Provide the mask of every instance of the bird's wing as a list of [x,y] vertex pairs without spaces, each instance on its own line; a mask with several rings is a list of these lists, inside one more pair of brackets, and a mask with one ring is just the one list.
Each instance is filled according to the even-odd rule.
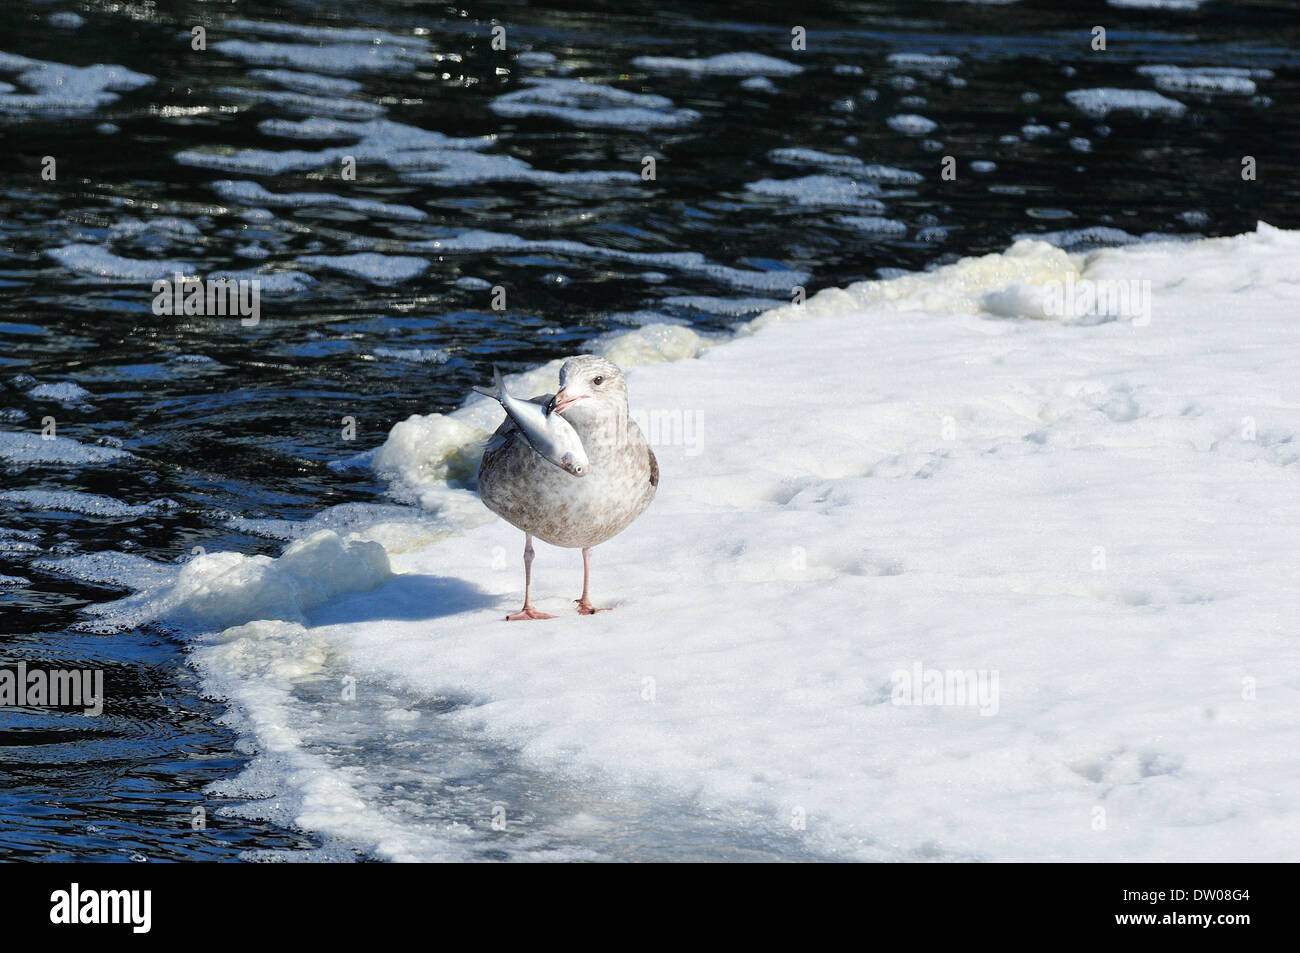
[[657,487],[660,479],[659,468],[656,457],[651,448],[647,445],[647,450],[649,461],[650,472],[649,481],[652,486]]

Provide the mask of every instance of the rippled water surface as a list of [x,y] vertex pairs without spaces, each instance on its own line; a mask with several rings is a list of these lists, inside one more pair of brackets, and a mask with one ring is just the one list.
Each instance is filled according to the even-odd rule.
[[[333,504],[387,504],[384,488],[367,469],[332,466],[380,443],[395,420],[456,406],[493,363],[516,369],[572,352],[599,333],[648,324],[684,324],[715,335],[788,296],[1003,249],[1021,234],[1044,234],[1071,248],[1164,235],[1235,234],[1262,220],[1295,229],[1300,205],[1297,17],[1289,3],[1069,12],[1064,4],[838,3],[811,10],[744,4],[711,15],[701,4],[471,5],[463,9],[397,2],[241,4],[235,20],[224,3],[14,3],[0,9],[0,617],[7,661],[105,670],[109,702],[101,719],[26,708],[0,713],[0,852],[16,858],[233,859],[250,850],[308,848],[312,840],[275,823],[228,816],[197,832],[190,822],[204,790],[246,762],[219,704],[201,697],[179,638],[155,628],[101,635],[81,610],[121,595],[125,569],[189,558],[195,547],[275,554],[283,543],[263,520],[302,520]],[[583,841],[598,857],[768,856],[774,846],[710,843],[707,818],[622,805],[623,835],[608,839],[555,832],[551,846]],[[262,321],[153,314],[151,283],[176,271],[261,278]],[[465,804],[489,803],[501,785],[536,794],[547,782],[518,773],[506,752],[458,751],[446,740]],[[1107,25],[1107,50],[1090,49],[1094,24]],[[807,51],[790,49],[793,25],[807,28]],[[1242,157],[1254,157],[1258,180],[1242,181]],[[193,26],[206,28],[207,50],[191,49]],[[504,27],[505,50],[493,48],[493,25]]]

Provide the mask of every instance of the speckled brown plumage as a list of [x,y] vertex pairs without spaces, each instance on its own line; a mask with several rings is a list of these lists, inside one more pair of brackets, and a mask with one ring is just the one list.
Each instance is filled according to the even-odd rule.
[[[492,511],[523,531],[553,545],[574,548],[594,547],[618,534],[640,516],[653,500],[659,481],[658,462],[638,426],[624,413],[622,419],[611,423],[580,414],[569,417],[586,450],[590,462],[588,475],[579,479],[548,462],[531,447],[509,417],[499,426],[483,456],[479,472],[479,495]],[[549,394],[531,398],[544,406],[553,397]]]

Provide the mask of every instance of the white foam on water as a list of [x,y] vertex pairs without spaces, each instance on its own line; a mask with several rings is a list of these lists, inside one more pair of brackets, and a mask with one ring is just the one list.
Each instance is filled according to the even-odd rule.
[[194,265],[179,261],[162,259],[134,259],[117,255],[103,246],[83,243],[75,243],[58,248],[47,250],[46,254],[68,270],[86,276],[114,280],[146,281],[151,282],[158,279],[171,279],[177,274],[191,276],[195,274]]
[[425,547],[445,533],[445,527],[421,512],[408,506],[391,504],[350,503],[334,506],[317,514],[307,521],[242,517],[228,517],[224,524],[241,532],[273,539],[292,541],[305,538],[323,530],[330,530],[344,538],[358,538],[381,543],[391,554]]
[[92,394],[87,390],[74,382],[66,381],[62,382],[41,384],[26,391],[28,397],[34,400],[57,402],[67,406],[87,403]]
[[700,295],[669,296],[659,300],[661,305],[682,307],[717,315],[737,316],[760,313],[783,305],[787,302],[769,298],[730,298]]
[[349,138],[358,141],[350,149],[356,154],[370,158],[384,158],[395,152],[416,149],[481,149],[495,141],[495,136],[457,137],[390,120],[378,120],[358,122],[321,118],[300,120],[269,119],[259,122],[258,128],[263,134],[298,139],[332,139]]
[[444,364],[451,358],[451,353],[443,349],[424,348],[398,349],[383,347],[373,349],[373,354],[376,358],[396,360],[409,363],[426,364]]
[[251,33],[256,35],[280,37],[309,44],[355,43],[378,46],[395,46],[424,51],[430,47],[430,41],[423,36],[405,35],[365,27],[357,28],[311,27],[298,24],[274,21],[259,21],[236,18],[225,21],[224,29],[231,32]]
[[1140,65],[1135,69],[1139,74],[1154,77],[1174,75],[1194,75],[1212,77],[1271,79],[1275,75],[1273,71],[1265,68],[1257,68],[1206,66],[1184,67],[1166,64]]
[[397,256],[372,253],[360,253],[351,255],[316,255],[300,256],[295,263],[302,268],[328,270],[363,279],[375,285],[392,285],[416,278],[428,268],[430,263],[427,259],[410,256]]
[[173,511],[180,505],[169,499],[161,499],[138,505],[128,504],[110,497],[73,491],[21,490],[0,491],[0,503],[7,503],[29,510],[56,511],[103,518],[139,518],[158,515]]
[[1188,12],[1197,10],[1206,0],[1106,0],[1109,5],[1116,8],[1161,10],[1166,11]]
[[539,117],[553,119],[584,127],[648,129],[674,128],[690,124],[699,119],[699,114],[693,110],[676,108],[671,100],[663,96],[630,92],[609,86],[573,79],[527,78],[523,88],[499,96],[489,105],[493,111],[507,118]]
[[280,69],[255,69],[249,71],[248,75],[251,79],[273,83],[298,92],[311,94],[341,96],[353,95],[363,89],[363,84],[358,81],[344,78],[323,76],[314,73]]
[[636,57],[632,62],[633,67],[653,72],[685,73],[696,76],[710,75],[725,76],[793,76],[805,71],[802,66],[762,54],[743,52],[717,55],[703,58],[688,58],[645,56]]
[[386,111],[384,107],[376,103],[340,98],[336,95],[313,95],[300,92],[227,86],[215,88],[215,95],[270,105],[289,112],[315,117],[337,117],[350,120],[366,120],[381,117]]
[[905,236],[908,230],[906,224],[897,220],[876,216],[842,216],[836,220],[850,227],[874,237],[884,238]]
[[[1205,94],[1254,95],[1257,90],[1256,84],[1250,77],[1253,71],[1239,68],[1183,68],[1168,65],[1138,66],[1137,73],[1152,77],[1157,88],[1167,92],[1188,92]],[[1270,75],[1269,71],[1258,71]]]
[[412,150],[435,149],[439,150],[480,149],[492,144],[492,137],[459,138],[384,119],[361,122],[321,118],[310,118],[303,120],[270,119],[260,122],[258,128],[263,134],[296,139],[319,140],[352,139],[352,144],[313,151],[302,150],[230,149],[222,151],[186,150],[176,154],[175,159],[182,164],[231,172],[274,175],[297,171],[307,171],[338,164],[344,157],[354,157],[358,163],[387,161],[397,153]]
[[764,179],[746,184],[746,190],[754,194],[793,202],[803,205],[862,208],[882,212],[885,206],[876,196],[882,194],[879,186],[871,182],[861,182],[843,176],[813,175],[787,180]]
[[249,41],[237,39],[229,39],[211,43],[211,49],[223,55],[259,66],[318,72],[340,75],[361,75],[375,73],[407,73],[430,61],[423,49],[407,46],[354,43],[332,43],[325,45]]
[[1138,242],[1139,238],[1123,230],[1110,226],[1093,226],[1084,228],[1036,233],[1021,233],[1014,236],[1015,240],[1035,240],[1047,242],[1057,247],[1069,250],[1077,250],[1083,247],[1092,247],[1126,245]]
[[783,164],[815,166],[828,169],[841,170],[879,182],[902,184],[918,184],[924,180],[924,176],[917,172],[874,163],[866,163],[856,157],[798,147],[773,149],[766,155],[769,160]]
[[778,91],[778,87],[767,77],[758,76],[747,78],[740,83],[741,88],[754,92],[775,93]]
[[0,92],[0,113],[29,117],[59,115],[75,116],[88,114],[119,99],[118,93],[133,90],[156,82],[156,77],[133,71],[121,66],[98,64],[80,67],[0,53],[0,72],[20,72],[16,81],[33,92]]
[[215,279],[229,279],[237,282],[257,280],[260,295],[277,296],[294,296],[308,290],[317,283],[315,278],[303,272],[292,270],[269,271],[250,269],[211,272],[207,277]]
[[887,62],[892,66],[902,69],[910,69],[940,72],[945,72],[959,68],[963,63],[957,56],[915,53],[894,53],[887,56]]
[[484,254],[502,252],[538,253],[600,261],[613,261],[638,266],[667,268],[684,273],[704,276],[731,286],[749,290],[788,293],[793,286],[803,284],[811,277],[808,273],[796,270],[760,271],[734,268],[710,262],[699,252],[635,252],[595,246],[580,242],[560,239],[530,240],[507,233],[469,230],[453,236],[407,244],[407,249],[438,255],[461,254]]
[[551,53],[542,51],[525,51],[520,53],[516,57],[516,62],[523,66],[531,68],[539,68],[552,65],[557,61],[556,55]]
[[[60,558],[48,558],[33,560],[31,566],[42,571],[61,574],[86,582],[135,590],[150,589],[167,583],[175,577],[176,567],[158,563],[136,554],[110,551],[105,551]],[[93,513],[92,515],[135,515],[114,513],[105,514]]]
[[306,171],[337,163],[344,157],[352,154],[349,149],[338,148],[314,151],[247,149],[216,152],[212,151],[186,150],[176,154],[174,158],[181,164],[231,173],[277,175],[295,171]]
[[470,152],[463,150],[409,150],[391,155],[386,161],[391,167],[404,173],[403,178],[407,181],[446,186],[508,181],[541,185],[640,184],[640,176],[632,172],[600,171],[558,172],[534,169],[530,164],[513,156]]
[[76,30],[85,24],[85,19],[75,12],[67,11],[59,11],[46,15],[45,19],[51,25],[61,29]]
[[1114,112],[1132,112],[1144,118],[1154,116],[1181,117],[1188,108],[1182,103],[1149,90],[1138,90],[1111,88],[1094,88],[1069,91],[1065,95],[1066,100],[1086,115],[1095,118],[1103,118]]
[[135,241],[153,244],[166,244],[179,239],[198,239],[202,233],[199,227],[194,222],[173,216],[161,216],[142,220],[123,220],[115,222],[108,229],[108,238],[112,241]]
[[608,313],[607,319],[610,323],[618,325],[637,327],[658,323],[671,324],[683,324],[687,323],[666,314],[662,311],[647,308],[630,311],[614,312]]
[[224,180],[211,183],[210,187],[226,200],[247,205],[302,208],[312,207],[344,209],[368,217],[397,219],[411,221],[424,221],[428,213],[410,206],[342,196],[321,192],[299,193],[272,193],[257,182]]
[[925,135],[937,128],[938,124],[924,116],[912,114],[899,114],[886,119],[886,124],[895,131],[910,135]]

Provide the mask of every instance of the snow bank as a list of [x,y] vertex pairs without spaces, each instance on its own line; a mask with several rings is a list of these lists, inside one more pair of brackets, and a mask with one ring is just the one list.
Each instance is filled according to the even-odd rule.
[[[521,598],[520,533],[488,514],[470,491],[479,437],[501,417],[493,402],[473,397],[459,412],[398,423],[372,462],[419,497],[446,529],[436,541],[389,552],[346,553],[337,535],[309,559],[291,549],[277,561],[213,555],[189,564],[180,602],[225,629],[195,656],[210,689],[233,699],[237,722],[261,754],[223,793],[268,795],[265,811],[385,858],[459,858],[488,847],[511,857],[617,855],[613,804],[659,804],[658,818],[704,812],[708,834],[672,842],[678,857],[729,837],[785,855],[878,860],[1287,860],[1300,852],[1300,768],[1284,754],[1300,745],[1300,652],[1293,634],[1300,386],[1295,377],[1300,236],[1264,226],[1239,238],[1106,249],[1075,256],[1038,241],[924,273],[833,289],[763,316],[735,341],[628,370],[633,410],[650,432],[663,474],[658,498],[641,520],[594,554],[593,598],[615,611],[579,618],[569,602],[582,585],[579,555],[538,544],[533,600],[556,621],[505,624]],[[1044,319],[1039,302],[1059,283],[1150,282],[1148,321]],[[462,760],[498,748],[510,754],[495,806]],[[521,394],[554,388],[555,363],[511,382]]]
[[[391,575],[388,557],[383,545],[352,532],[346,536],[324,529],[291,543],[280,557],[250,556],[232,552],[201,553],[171,574],[129,572],[122,566],[117,581],[138,584],[142,591],[128,598],[93,608],[90,613],[98,620],[85,626],[93,631],[110,632],[160,619],[201,629],[221,629],[256,621],[302,622],[305,612],[343,593],[372,590]],[[85,565],[74,559],[49,566],[89,580]]]

